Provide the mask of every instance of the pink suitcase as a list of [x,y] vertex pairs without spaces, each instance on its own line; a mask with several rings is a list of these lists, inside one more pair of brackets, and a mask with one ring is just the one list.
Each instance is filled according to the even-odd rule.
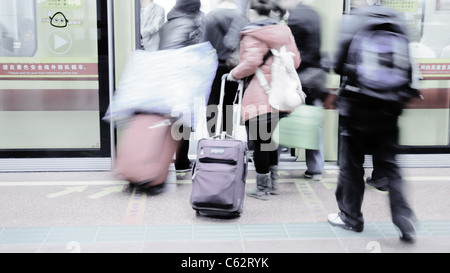
[[178,147],[178,142],[173,139],[171,135],[171,123],[169,119],[159,115],[149,114],[137,114],[129,123],[121,135],[117,148],[116,162],[114,168],[116,174],[123,179],[128,181],[133,185],[139,186],[145,189],[160,185],[164,183],[168,175],[169,167],[173,160],[173,157]]

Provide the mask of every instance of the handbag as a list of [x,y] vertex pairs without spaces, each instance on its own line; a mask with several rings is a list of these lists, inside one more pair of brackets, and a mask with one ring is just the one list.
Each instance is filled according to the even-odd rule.
[[281,119],[276,127],[272,136],[273,140],[280,145],[289,148],[302,148],[310,150],[319,150],[319,144],[320,128],[322,127],[323,115],[323,107],[319,106],[314,106],[303,104],[286,117]]

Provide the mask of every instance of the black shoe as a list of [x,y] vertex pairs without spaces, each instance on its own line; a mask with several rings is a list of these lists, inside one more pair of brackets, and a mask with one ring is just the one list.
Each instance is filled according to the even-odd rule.
[[175,164],[175,166],[176,172],[187,172],[191,171],[193,166],[192,162],[188,161],[190,162],[188,162],[181,164]]
[[314,174],[307,171],[305,172],[303,177],[306,179],[310,179],[316,181],[320,181],[322,178],[322,174]]
[[151,187],[150,186],[147,190],[147,194],[151,196],[155,196],[161,194],[165,191],[166,187],[165,183],[155,186]]
[[394,224],[398,227],[401,233],[400,240],[406,243],[415,243],[416,239],[416,234],[414,225],[411,219],[408,218],[404,216],[401,216]]
[[380,191],[387,191],[389,190],[388,186],[388,182],[387,178],[376,179],[376,180],[371,177],[367,177],[366,182],[369,185],[375,188]]
[[137,184],[130,184],[130,193],[132,192],[135,187],[137,191],[144,193],[146,193],[151,196],[158,195],[164,192],[166,187],[165,183],[160,184],[155,186],[148,186],[149,183],[152,183],[152,181],[148,181]]
[[344,222],[341,217],[341,213],[338,213],[334,214],[329,214],[328,217],[328,222],[333,226],[339,227],[344,229],[347,230],[358,232],[362,232],[363,230],[363,226],[352,226]]

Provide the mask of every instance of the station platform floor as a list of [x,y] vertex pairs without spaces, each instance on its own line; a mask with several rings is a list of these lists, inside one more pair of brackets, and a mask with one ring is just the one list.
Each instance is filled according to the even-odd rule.
[[[272,196],[268,202],[246,197],[244,203],[244,211],[240,218],[232,219],[214,219],[197,216],[189,202],[191,187],[190,173],[176,174],[172,164],[164,192],[156,196],[131,190],[127,182],[119,179],[110,172],[0,173],[0,253],[242,253],[439,253],[450,253],[450,168],[425,168],[403,169],[408,199],[418,219],[416,223],[417,239],[416,244],[407,244],[400,241],[398,232],[391,220],[387,194],[367,186],[363,206],[365,225],[363,232],[357,233],[330,226],[327,222],[327,215],[338,211],[334,193],[337,185],[338,168],[335,163],[327,163],[321,182],[302,179],[305,168],[304,162],[281,162],[280,167],[280,195]],[[247,188],[255,187],[255,172],[251,162],[247,182]],[[365,174],[370,175],[371,170],[367,169]]]

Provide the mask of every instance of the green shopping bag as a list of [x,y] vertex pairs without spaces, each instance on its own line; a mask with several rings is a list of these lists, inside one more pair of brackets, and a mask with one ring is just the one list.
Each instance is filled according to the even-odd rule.
[[295,110],[287,117],[281,119],[275,129],[272,137],[275,142],[282,146],[290,148],[302,148],[312,150],[319,150],[319,138],[320,128],[322,127],[323,115],[323,107],[307,105],[303,104]]

